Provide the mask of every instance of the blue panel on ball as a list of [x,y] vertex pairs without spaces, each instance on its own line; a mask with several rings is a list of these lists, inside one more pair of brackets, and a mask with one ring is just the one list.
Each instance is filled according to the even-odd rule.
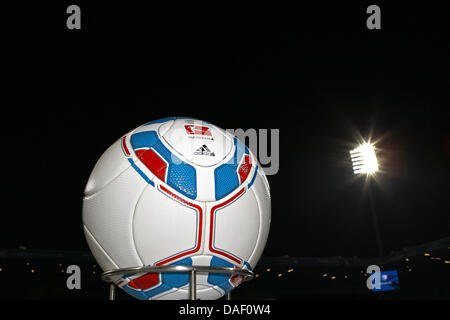
[[[190,280],[190,274],[188,273],[173,273],[167,272],[162,274],[162,282],[166,285],[173,288],[179,288],[188,284]],[[191,258],[187,258],[171,264],[172,265],[183,265],[192,266],[192,260]]]
[[214,173],[215,177],[215,199],[219,200],[226,196],[232,192],[239,187],[239,179],[237,169],[241,161],[244,154],[249,154],[247,147],[239,140],[236,138],[234,139],[235,151],[233,157],[226,163],[221,165],[215,169]]
[[137,133],[131,135],[130,140],[132,146],[134,150],[142,148],[149,148],[153,147],[156,143],[157,139],[157,135],[155,131],[146,131]]
[[236,170],[233,165],[228,164],[224,164],[215,169],[214,173],[215,177],[215,197],[217,201],[229,194],[239,186],[239,180],[237,175]]
[[139,132],[132,135],[130,139],[132,146],[134,150],[142,148],[152,148],[162,157],[163,157],[168,164],[168,174],[166,178],[167,184],[184,195],[192,199],[197,198],[197,190],[196,171],[193,166],[184,162],[173,154],[165,146],[161,141],[155,131],[146,131],[144,132]]
[[[228,274],[214,273],[209,273],[207,280],[208,283],[212,285],[220,287],[225,293],[228,293],[231,289],[232,291],[233,287],[229,281],[230,277],[232,277]],[[210,262],[210,266],[213,267],[234,267],[232,264],[224,260],[217,257],[213,256]]]
[[256,178],[258,169],[258,165],[257,167],[256,165],[254,174],[251,180],[248,185],[248,189],[250,189],[254,182]]
[[172,187],[177,190],[184,195],[194,200],[197,196],[196,181],[196,173],[195,168],[187,163],[182,162],[178,164],[171,164],[168,172],[167,183]]

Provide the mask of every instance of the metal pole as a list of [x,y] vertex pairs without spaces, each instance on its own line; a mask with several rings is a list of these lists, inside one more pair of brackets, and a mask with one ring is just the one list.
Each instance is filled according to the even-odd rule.
[[[206,273],[237,274],[244,276],[244,282],[253,279],[254,275],[251,271],[243,269],[237,269],[229,267],[192,266],[174,265],[170,265],[168,266],[154,266],[152,267],[148,266],[132,267],[116,269],[103,272],[101,276],[102,280],[110,284],[109,293],[109,300],[115,300],[115,294],[116,286],[114,283],[113,277],[123,276],[126,274],[140,275],[150,273],[148,272],[154,273],[169,272],[190,274],[190,278],[189,295],[191,300],[196,300],[196,276],[197,272]],[[231,293],[227,293],[226,300],[231,300]]]
[[192,300],[196,300],[196,271],[194,268],[191,272],[190,277],[190,299]]
[[114,283],[110,283],[109,299],[110,300],[115,300],[115,285]]
[[379,257],[383,257],[383,247],[380,233],[378,221],[374,205],[374,201],[372,192],[371,181],[369,181],[369,207],[371,212],[373,223],[373,224],[375,231],[377,245]]
[[226,300],[231,300],[231,291],[229,291],[226,296]]

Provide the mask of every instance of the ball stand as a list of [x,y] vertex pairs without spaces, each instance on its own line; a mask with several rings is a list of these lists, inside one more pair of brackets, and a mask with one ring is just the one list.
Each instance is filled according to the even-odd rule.
[[[252,271],[228,267],[191,266],[177,265],[169,265],[167,266],[151,266],[133,267],[117,269],[104,272],[101,276],[102,280],[110,284],[109,296],[109,300],[115,300],[115,292],[116,286],[111,278],[117,278],[117,276],[122,276],[126,274],[131,274],[135,275],[140,274],[169,272],[172,273],[189,273],[190,277],[189,292],[190,300],[197,300],[196,287],[196,278],[198,273],[215,273],[235,275],[236,274],[243,276],[244,278],[243,282],[253,279],[254,275]],[[231,300],[231,292],[227,292],[226,300]]]

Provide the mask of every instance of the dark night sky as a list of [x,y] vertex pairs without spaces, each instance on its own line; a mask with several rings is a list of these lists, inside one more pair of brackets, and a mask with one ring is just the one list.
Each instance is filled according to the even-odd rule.
[[325,5],[277,8],[205,7],[154,5],[127,7],[111,4],[95,7],[82,1],[82,31],[68,31],[65,26],[67,2],[56,6],[19,2],[11,13],[13,20],[7,28],[5,71],[7,98],[2,103],[4,130],[4,181],[8,206],[4,209],[0,247],[13,248],[22,245],[36,249],[88,250],[81,227],[81,205],[83,189],[92,168],[103,151],[125,132],[143,123],[166,116],[192,116],[212,122],[223,128],[280,128],[280,172],[269,178],[273,199],[272,226],[265,255],[316,256],[375,256],[376,250],[372,222],[363,191],[363,179],[354,179],[348,161],[348,151],[356,140],[358,131],[365,138],[371,130],[383,153],[384,169],[372,191],[386,252],[450,235],[449,170],[450,151],[449,108],[450,41],[445,29],[448,19],[440,7],[382,6],[382,30],[370,31],[365,27],[365,5]]

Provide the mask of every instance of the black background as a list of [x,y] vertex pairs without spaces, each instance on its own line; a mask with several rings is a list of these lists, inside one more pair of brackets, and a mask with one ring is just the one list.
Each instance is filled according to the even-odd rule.
[[[442,4],[381,3],[382,30],[367,30],[366,25],[368,3],[335,3],[299,4],[289,7],[270,3],[249,5],[222,3],[218,4],[112,3],[93,4],[83,1],[55,4],[16,1],[15,8],[4,12],[7,21],[3,63],[3,170],[4,202],[0,247],[13,248],[20,246],[36,249],[88,250],[82,230],[81,209],[83,190],[93,166],[104,150],[124,133],[146,122],[167,116],[191,116],[209,121],[223,128],[280,128],[280,171],[269,178],[272,194],[272,225],[264,256],[373,256],[377,254],[372,221],[366,203],[364,179],[354,179],[347,153],[356,144],[359,135],[366,138],[371,134],[382,154],[383,172],[378,175],[373,193],[384,246],[386,252],[448,236],[450,223],[448,194],[450,145],[449,120],[449,52],[448,19]],[[66,7],[78,3],[82,12],[82,30],[67,30]]]

